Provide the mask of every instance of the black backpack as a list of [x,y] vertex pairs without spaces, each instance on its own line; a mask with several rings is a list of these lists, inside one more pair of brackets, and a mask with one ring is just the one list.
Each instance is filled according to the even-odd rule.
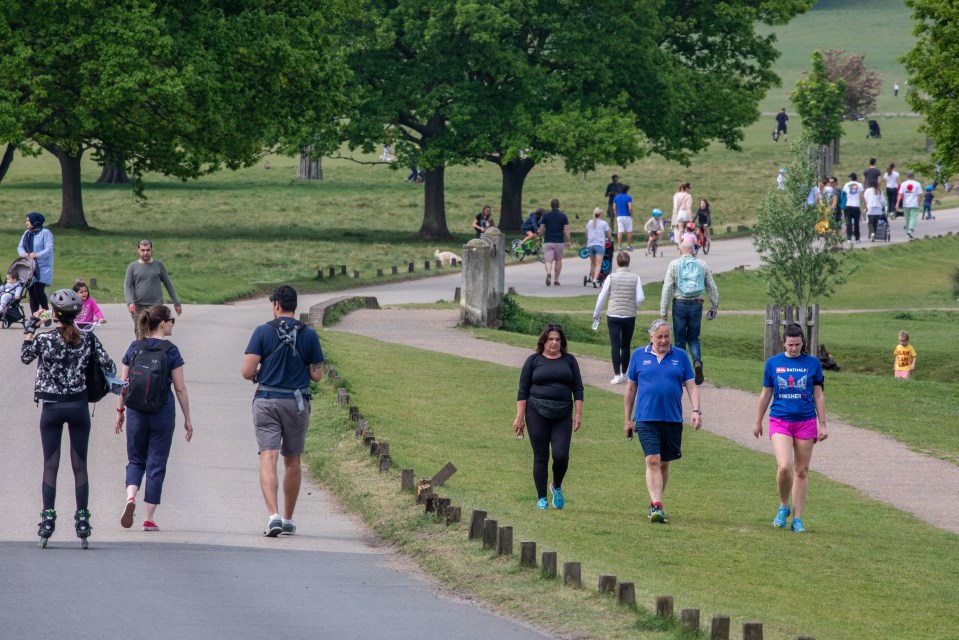
[[90,333],[88,339],[90,343],[90,356],[88,360],[86,372],[86,383],[89,403],[96,403],[103,399],[111,390],[111,386],[104,371],[101,367],[97,358],[97,348],[99,341],[93,333]]
[[153,414],[159,412],[166,402],[170,387],[170,374],[166,352],[175,345],[165,339],[152,348],[146,339],[141,341],[131,360],[128,368],[129,382],[125,397],[125,405],[140,412]]

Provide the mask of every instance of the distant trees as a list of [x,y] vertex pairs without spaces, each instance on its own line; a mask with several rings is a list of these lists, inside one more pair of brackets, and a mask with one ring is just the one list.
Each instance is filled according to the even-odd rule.
[[340,24],[348,12],[349,0],[291,0],[276,6],[253,0],[167,0],[158,4],[147,0],[62,2],[36,2],[32,0],[0,0],[0,143],[13,143],[21,152],[35,155],[46,149],[60,161],[62,178],[62,206],[59,226],[87,228],[82,199],[79,162],[87,151],[98,161],[129,173],[139,194],[144,172],[157,172],[187,180],[224,167],[234,168],[255,163],[265,147],[283,139],[303,139],[302,123],[327,121],[342,109],[342,87],[346,74]]
[[818,172],[823,175],[830,174],[834,157],[831,147],[837,144],[842,135],[842,122],[845,102],[845,80],[830,81],[822,52],[818,50],[811,56],[811,69],[798,82],[790,97],[802,119],[804,130],[808,132],[810,140],[818,145]]
[[882,80],[878,73],[868,70],[864,63],[864,55],[852,54],[847,54],[845,49],[829,49],[822,52],[828,80],[832,82],[843,81],[845,85],[844,106],[843,114],[846,118],[854,119],[875,111],[877,98],[881,90]]
[[947,176],[959,173],[959,87],[959,40],[954,33],[959,20],[959,4],[951,0],[906,0],[906,4],[913,10],[913,33],[916,37],[915,46],[901,58],[909,74],[912,88],[907,94],[907,99],[911,107],[924,116],[921,128],[934,143],[933,159],[941,165],[942,174]]

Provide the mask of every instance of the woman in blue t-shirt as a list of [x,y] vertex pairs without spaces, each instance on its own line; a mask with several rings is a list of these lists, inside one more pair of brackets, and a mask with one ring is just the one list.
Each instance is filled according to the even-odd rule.
[[[765,364],[763,390],[760,397],[758,413],[754,428],[754,437],[759,438],[763,432],[763,419],[770,404],[769,432],[778,466],[777,477],[780,505],[773,523],[775,527],[786,528],[788,516],[792,513],[793,519],[789,529],[798,532],[805,532],[802,517],[808,489],[808,472],[814,444],[827,438],[824,392],[824,376],[819,360],[805,353],[804,331],[801,325],[792,322],[786,328],[783,341],[784,353],[771,357]],[[790,507],[790,495],[792,499],[792,511]]]
[[159,527],[154,520],[154,513],[160,501],[167,463],[175,430],[176,417],[174,403],[174,394],[184,416],[185,440],[190,443],[193,433],[187,389],[184,378],[184,361],[178,348],[166,339],[171,336],[176,320],[167,306],[156,305],[146,309],[137,319],[137,334],[144,338],[132,342],[122,360],[121,379],[128,379],[131,364],[144,346],[151,348],[165,348],[169,387],[161,408],[155,414],[125,406],[124,396],[120,396],[115,427],[117,435],[123,431],[124,413],[130,413],[127,425],[127,442],[128,464],[126,468],[126,480],[127,498],[121,518],[121,527],[130,528],[133,523],[136,495],[146,475],[144,531],[158,531]]

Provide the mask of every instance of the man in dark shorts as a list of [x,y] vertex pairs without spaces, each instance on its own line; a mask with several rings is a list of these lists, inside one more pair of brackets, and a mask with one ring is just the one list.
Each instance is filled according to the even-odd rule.
[[662,319],[653,320],[649,330],[650,343],[633,351],[629,364],[624,402],[625,419],[624,430],[626,437],[631,439],[634,432],[638,436],[645,455],[646,482],[650,498],[648,517],[652,523],[668,523],[662,503],[664,490],[668,479],[670,461],[680,459],[683,427],[682,404],[683,390],[688,393],[692,409],[691,423],[695,430],[702,428],[702,418],[698,388],[694,383],[694,375],[686,352],[671,345],[669,324]]
[[787,123],[789,118],[784,107],[775,117],[777,123],[776,136],[777,142],[779,135],[783,135],[784,141],[788,141]]
[[[276,288],[270,298],[274,320],[256,327],[247,347],[241,371],[244,378],[258,384],[253,401],[253,419],[260,460],[260,484],[269,515],[265,536],[272,537],[295,534],[293,514],[301,484],[301,460],[310,418],[310,381],[318,382],[322,377],[323,354],[317,334],[312,328],[296,320],[297,293],[292,287],[284,285]],[[283,482],[284,510],[282,519],[279,512],[277,464],[279,455],[283,456],[285,469]]]
[[605,194],[608,199],[607,216],[609,220],[610,229],[615,229],[615,220],[616,214],[614,206],[614,199],[621,191],[622,185],[619,181],[619,176],[614,174],[611,178],[611,182],[607,185]]
[[[569,220],[565,213],[559,210],[560,203],[558,199],[552,199],[551,204],[551,210],[542,216],[539,233],[543,238],[544,257],[546,273],[546,286],[550,286],[551,282],[556,286],[560,286],[559,278],[561,273],[564,248],[571,245]],[[555,263],[555,277],[551,272]]]

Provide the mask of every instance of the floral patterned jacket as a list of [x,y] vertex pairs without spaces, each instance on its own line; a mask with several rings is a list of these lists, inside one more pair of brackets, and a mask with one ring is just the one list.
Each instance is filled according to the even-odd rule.
[[102,368],[113,375],[116,370],[116,366],[99,341],[94,340],[93,333],[83,334],[81,342],[76,346],[69,346],[63,339],[59,330],[37,335],[32,341],[24,340],[21,349],[21,361],[25,364],[29,364],[38,358],[38,364],[35,385],[35,400],[70,401],[86,399],[86,368],[95,344],[96,358]]

